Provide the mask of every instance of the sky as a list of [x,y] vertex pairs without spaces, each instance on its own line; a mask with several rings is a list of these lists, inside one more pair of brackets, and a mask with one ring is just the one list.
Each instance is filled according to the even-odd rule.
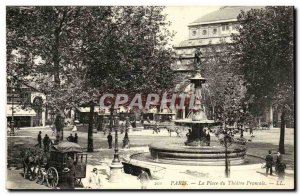
[[167,20],[171,21],[172,23],[169,29],[176,32],[175,36],[173,40],[172,44],[175,45],[182,41],[186,39],[188,39],[188,29],[187,25],[192,22],[201,17],[213,11],[217,10],[221,7],[219,6],[171,6],[165,8],[164,13],[167,14]]

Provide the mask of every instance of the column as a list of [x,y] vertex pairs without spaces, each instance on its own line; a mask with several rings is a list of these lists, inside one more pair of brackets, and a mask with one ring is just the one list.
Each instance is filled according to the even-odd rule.
[[46,111],[43,111],[42,114],[42,126],[45,127],[46,125]]
[[269,119],[270,125],[270,129],[273,129],[273,109],[272,104],[271,102],[269,113],[269,117],[270,121]]

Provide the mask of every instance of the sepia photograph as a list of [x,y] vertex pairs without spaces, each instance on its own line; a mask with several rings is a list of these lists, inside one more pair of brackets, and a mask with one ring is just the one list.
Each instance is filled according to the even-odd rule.
[[4,92],[6,99],[2,101],[5,109],[5,142],[6,148],[5,171],[6,189],[10,191],[39,190],[54,191],[97,191],[124,190],[146,191],[157,190],[180,191],[275,190],[292,191],[296,190],[295,81],[295,19],[296,11],[294,6],[275,5],[255,6],[174,6],[168,5],[162,6],[88,5],[60,6],[50,5],[5,5],[5,26],[6,82]]

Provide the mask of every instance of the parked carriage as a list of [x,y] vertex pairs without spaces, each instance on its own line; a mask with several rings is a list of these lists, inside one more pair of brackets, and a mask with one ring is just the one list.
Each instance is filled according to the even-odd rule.
[[37,183],[43,184],[45,181],[50,188],[55,188],[61,184],[61,182],[65,180],[67,176],[67,173],[63,172],[64,168],[68,167],[67,161],[70,156],[73,159],[75,168],[75,185],[79,185],[83,183],[81,183],[81,179],[86,177],[87,154],[83,153],[81,146],[75,143],[71,142],[60,142],[60,143],[51,147],[50,152],[47,156],[46,160],[43,158],[38,158],[34,156],[28,157],[35,159],[35,163],[27,164],[27,166],[24,166],[24,175],[30,175],[31,180],[37,179]]

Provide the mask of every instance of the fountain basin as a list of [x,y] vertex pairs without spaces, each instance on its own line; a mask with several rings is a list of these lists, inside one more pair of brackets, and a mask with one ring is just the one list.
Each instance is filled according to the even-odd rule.
[[[165,162],[167,163],[171,161],[181,164],[199,163],[203,164],[216,165],[224,164],[225,160],[225,148],[221,146],[191,146],[169,145],[168,146],[161,144],[153,144],[149,146],[150,153],[152,160],[156,161]],[[243,164],[245,160],[246,154],[246,146],[235,145],[230,147],[227,151],[227,155],[228,159],[232,165]]]

